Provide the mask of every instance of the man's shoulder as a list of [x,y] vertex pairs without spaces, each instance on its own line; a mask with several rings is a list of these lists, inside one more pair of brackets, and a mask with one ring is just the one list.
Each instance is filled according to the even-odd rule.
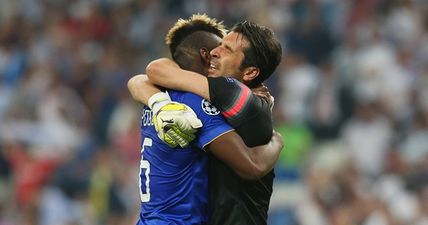
[[173,101],[202,101],[203,99],[203,98],[193,93],[189,92],[180,91],[174,90],[169,90],[167,91]]
[[193,109],[198,116],[216,116],[220,114],[220,110],[213,105],[207,100],[196,94],[188,92],[178,91],[173,90],[169,92],[169,94],[172,100],[175,101],[188,105],[189,107]]

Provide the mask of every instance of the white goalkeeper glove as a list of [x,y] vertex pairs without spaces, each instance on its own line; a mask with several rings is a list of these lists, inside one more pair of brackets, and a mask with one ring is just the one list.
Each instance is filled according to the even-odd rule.
[[202,124],[192,109],[186,105],[181,103],[171,101],[170,97],[165,93],[161,92],[152,96],[149,100],[149,106],[153,112],[153,122],[159,138],[171,147],[175,148],[179,145],[181,148],[188,146],[190,142],[194,140],[196,136],[195,134],[198,128],[202,127]]

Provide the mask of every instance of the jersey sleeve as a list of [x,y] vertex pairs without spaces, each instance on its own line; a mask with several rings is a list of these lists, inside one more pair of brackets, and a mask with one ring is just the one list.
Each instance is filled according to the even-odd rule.
[[221,114],[219,110],[215,107],[208,101],[198,96],[191,93],[186,93],[182,103],[187,105],[192,108],[197,116],[201,121],[203,125],[200,129],[197,137],[194,143],[198,148],[203,149],[210,143],[220,136],[230,131],[234,130],[226,121]]
[[247,105],[253,97],[250,89],[245,85],[235,79],[231,78],[221,77],[208,77],[209,92],[211,101],[212,104],[219,108],[226,119],[233,119],[238,117],[245,105]]
[[240,135],[248,146],[253,146],[265,144],[269,141],[272,136],[273,128],[271,110],[269,102],[253,94],[250,88],[233,78],[221,77],[208,77],[209,92],[211,101],[211,103],[219,109],[225,118],[236,130]]

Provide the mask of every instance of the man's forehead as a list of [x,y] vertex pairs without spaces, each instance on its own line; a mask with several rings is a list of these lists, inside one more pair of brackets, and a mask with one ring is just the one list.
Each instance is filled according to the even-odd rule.
[[237,47],[245,48],[249,46],[249,43],[247,39],[241,33],[235,32],[231,31],[233,32],[229,32],[223,39],[222,42],[229,44],[232,47],[236,49]]

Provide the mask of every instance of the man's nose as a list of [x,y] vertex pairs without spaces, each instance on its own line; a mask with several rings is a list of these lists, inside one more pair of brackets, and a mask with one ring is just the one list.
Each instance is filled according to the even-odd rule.
[[219,54],[218,47],[215,48],[210,51],[210,54],[212,58],[218,58],[219,56]]

